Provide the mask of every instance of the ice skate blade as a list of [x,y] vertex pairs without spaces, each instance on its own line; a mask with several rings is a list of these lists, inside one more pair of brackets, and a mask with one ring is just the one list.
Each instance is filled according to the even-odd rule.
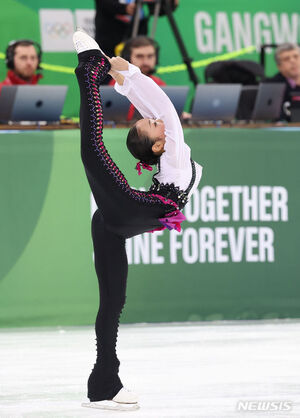
[[135,410],[140,409],[140,406],[136,403],[130,403],[132,404],[126,403],[119,403],[114,401],[108,400],[102,400],[104,401],[86,402],[80,404],[84,407],[86,407],[98,409],[117,410],[122,411],[131,411]]

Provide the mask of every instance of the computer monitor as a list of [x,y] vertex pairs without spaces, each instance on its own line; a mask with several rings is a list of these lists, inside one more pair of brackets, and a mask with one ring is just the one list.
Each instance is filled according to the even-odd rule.
[[15,122],[26,121],[41,121],[52,122],[59,121],[65,99],[68,86],[62,85],[17,85],[13,86],[3,86],[0,95],[0,121],[4,123],[11,121]]
[[238,104],[236,116],[236,119],[248,121],[251,120],[256,99],[258,90],[258,85],[244,85],[246,86],[242,86],[242,88]]
[[291,122],[300,122],[300,91],[290,92],[291,101],[291,105],[290,109],[291,113]]
[[252,120],[261,120],[265,121],[270,120],[276,120],[280,116],[283,99],[285,92],[286,87],[285,83],[260,83],[256,98],[254,109],[253,108]]
[[186,102],[189,89],[189,87],[187,86],[161,86],[162,89],[167,95],[173,104],[178,114],[180,117],[182,113]]
[[[160,86],[161,88],[166,94],[169,98],[173,104],[176,110],[179,117],[180,117],[184,109],[185,104],[187,99],[189,88],[188,86],[177,86],[171,85],[173,86]],[[139,119],[143,117],[140,114],[136,109],[133,118],[133,120]]]
[[236,114],[239,99],[242,86],[241,84],[206,84],[204,85],[197,85],[195,96],[192,109],[192,119],[196,121],[214,121],[219,120],[226,121],[230,121],[234,119]]
[[103,115],[104,121],[127,122],[127,118],[130,104],[130,101],[124,96],[120,94],[115,90],[113,86],[100,86],[100,92],[102,100]]

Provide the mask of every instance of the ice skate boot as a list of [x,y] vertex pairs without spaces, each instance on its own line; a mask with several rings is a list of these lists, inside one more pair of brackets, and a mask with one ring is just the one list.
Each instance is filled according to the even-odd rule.
[[140,408],[138,404],[138,398],[137,394],[122,387],[118,393],[110,400],[106,400],[89,402],[82,403],[82,407],[88,407],[97,409],[120,410],[129,411],[136,410]]
[[74,32],[73,37],[73,41],[74,47],[77,53],[78,54],[85,51],[90,50],[98,50],[102,53],[101,54],[107,57],[105,53],[102,51],[97,42],[82,29],[78,28],[76,32]]

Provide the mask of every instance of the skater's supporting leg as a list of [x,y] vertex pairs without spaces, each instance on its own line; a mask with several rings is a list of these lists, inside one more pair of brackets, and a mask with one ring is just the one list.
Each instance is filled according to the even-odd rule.
[[117,357],[116,350],[116,345],[119,322],[119,318],[125,302],[126,296],[126,287],[128,268],[127,257],[125,247],[125,239],[109,231],[103,222],[102,214],[97,210],[93,216],[92,225],[92,234],[94,247],[95,265],[96,271],[98,278],[100,294],[100,307],[97,316],[95,328],[97,340],[97,359],[88,381],[88,398],[92,401],[98,401],[113,398],[123,386],[119,378],[118,374],[120,362]]

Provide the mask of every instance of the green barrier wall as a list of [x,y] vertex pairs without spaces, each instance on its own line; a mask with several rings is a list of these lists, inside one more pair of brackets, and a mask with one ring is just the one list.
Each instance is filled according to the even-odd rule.
[[[203,175],[199,188],[184,211],[187,218],[180,233],[167,231],[143,235],[127,241],[129,272],[126,304],[120,322],[144,322],[224,319],[283,318],[300,316],[299,247],[300,204],[299,191],[299,130],[185,129],[186,140],[193,150],[193,158],[204,166]],[[93,324],[98,307],[98,287],[94,270],[90,223],[94,206],[80,158],[78,130],[44,132],[0,132],[0,147],[1,205],[0,210],[0,323],[2,327],[13,326]],[[104,137],[110,153],[120,166],[133,187],[149,186],[151,173],[138,177],[134,168],[134,161],[125,148],[126,129],[105,129]]]
[[[224,4],[221,0],[212,1],[208,0],[181,0],[179,6],[174,15],[186,46],[190,57],[196,61],[239,50],[251,45],[258,45],[265,43],[300,42],[300,24],[299,3],[295,0],[284,2],[277,0],[263,3],[258,0],[254,0],[250,3],[233,0]],[[92,29],[93,22],[87,18],[79,21],[79,14],[94,7],[94,2],[90,0],[84,2],[77,0],[70,1],[48,0],[6,0],[5,5],[1,10],[0,41],[0,51],[4,52],[9,41],[14,39],[31,38],[37,41],[42,41],[42,31],[48,36],[49,42],[44,48],[43,60],[45,63],[72,67],[76,66],[76,56],[73,52],[55,51],[49,52],[49,43],[54,43],[58,50],[72,33],[78,23],[87,29]],[[181,56],[168,22],[165,16],[158,20],[156,38],[160,45],[160,67],[182,63]],[[67,116],[78,116],[79,94],[74,75],[48,71],[44,71],[44,77],[41,84],[67,84],[69,88],[63,114]],[[191,84],[186,71],[162,74],[161,77],[169,84]],[[273,75],[276,71],[272,50],[267,56],[266,75]],[[46,25],[41,24],[40,13],[43,9],[52,10],[55,14]],[[5,77],[6,71],[4,60],[0,58],[0,81]],[[241,56],[242,59],[250,59],[258,61],[259,57],[257,52]],[[204,79],[202,66],[195,70],[202,83]]]

